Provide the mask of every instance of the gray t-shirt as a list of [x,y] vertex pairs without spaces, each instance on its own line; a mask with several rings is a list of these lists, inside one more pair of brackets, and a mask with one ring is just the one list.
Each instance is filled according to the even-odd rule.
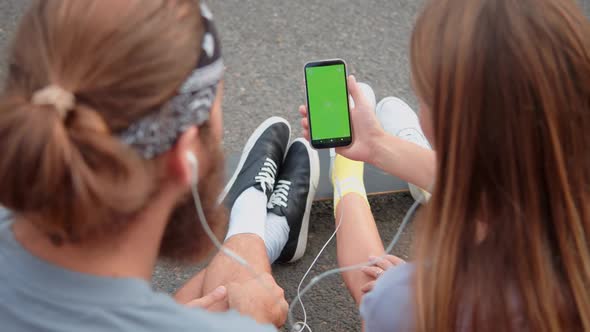
[[412,331],[412,327],[414,320],[412,297],[412,289],[411,285],[414,268],[412,264],[403,264],[387,271],[379,278],[373,290],[364,296],[360,309],[361,315],[364,321],[366,332]]
[[236,312],[220,313],[210,313],[204,310],[187,308],[176,303],[169,295],[155,292],[147,282],[138,279],[124,278],[105,278],[72,272],[50,264],[35,257],[23,248],[15,239],[11,227],[11,222],[5,211],[0,207],[0,330],[13,332],[28,331],[51,331],[70,332],[91,331],[95,332],[108,331],[210,331],[218,332],[241,331],[269,332],[276,331],[273,327],[259,325],[251,319],[240,315]]

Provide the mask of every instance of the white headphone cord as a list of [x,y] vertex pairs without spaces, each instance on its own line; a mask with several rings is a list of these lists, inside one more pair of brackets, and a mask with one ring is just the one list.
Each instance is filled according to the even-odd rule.
[[[292,328],[297,332],[302,332],[306,328],[311,332],[313,332],[311,328],[307,323],[307,315],[305,307],[301,298],[300,293],[302,296],[301,289],[304,281],[307,277],[324,251],[329,244],[336,235],[342,223],[342,215],[338,224],[334,232],[326,242],[318,253],[313,261],[301,279],[297,289],[297,295],[296,299],[299,303],[301,307],[304,316],[303,321],[299,321],[294,324],[296,325],[291,324]],[[294,306],[294,302],[290,305],[289,314],[290,316],[292,313],[292,309]],[[296,329],[297,325],[300,328]]]
[[[324,272],[313,278],[307,286],[301,292],[300,289],[303,282],[325,249],[334,237],[342,224],[343,218],[343,214],[341,215],[337,226],[334,232],[321,249],[301,280],[297,290],[297,296],[290,304],[288,316],[288,322],[290,327],[290,331],[295,332],[303,332],[306,328],[309,332],[313,332],[311,328],[307,323],[307,314],[303,303],[302,298],[312,287],[325,278],[335,274],[357,270],[367,266],[372,266],[383,259],[390,254],[399,240],[405,228],[409,222],[412,219],[421,203],[421,201],[419,200],[414,202],[406,214],[397,232],[385,251],[383,255],[369,262],[331,270]],[[302,309],[304,317],[303,321],[293,322],[293,309],[298,301]]]
[[[301,291],[301,286],[321,255],[337,233],[342,224],[344,214],[342,214],[335,230],[319,252],[299,283],[296,297],[291,303],[288,313],[288,322],[290,327],[290,331],[297,332],[301,332],[306,328],[311,332],[311,328],[307,323],[307,314],[303,303],[302,298],[314,285],[325,278],[335,274],[361,269],[366,266],[371,266],[383,259],[391,252],[397,243],[407,224],[411,220],[420,204],[420,201],[416,201],[406,214],[396,234],[383,255],[370,262],[327,271],[313,278],[309,284]],[[247,269],[249,273],[257,279],[262,286],[272,294],[272,289],[260,279],[261,274],[256,272],[248,262],[236,253],[229,249],[224,247],[214,234],[207,222],[205,214],[202,207],[197,185],[196,180],[191,185],[191,189],[194,202],[200,222],[205,232],[217,249],[236,261],[240,265]],[[296,302],[300,303],[305,319],[301,322],[293,323],[293,312]],[[196,163],[193,166],[193,175],[195,179],[198,177],[198,169]],[[337,188],[339,196],[341,188]]]

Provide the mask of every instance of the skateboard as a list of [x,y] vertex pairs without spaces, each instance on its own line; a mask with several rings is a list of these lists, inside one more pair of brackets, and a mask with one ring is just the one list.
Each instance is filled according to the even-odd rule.
[[[388,174],[373,166],[366,164],[364,178],[367,195],[370,196],[395,193],[408,191],[408,184],[401,180]],[[333,187],[330,181],[329,171],[330,163],[330,155],[329,150],[319,150],[320,166],[320,180],[316,192],[315,201],[333,200]],[[235,153],[226,158],[226,176],[231,176],[234,172],[240,159],[241,154]]]

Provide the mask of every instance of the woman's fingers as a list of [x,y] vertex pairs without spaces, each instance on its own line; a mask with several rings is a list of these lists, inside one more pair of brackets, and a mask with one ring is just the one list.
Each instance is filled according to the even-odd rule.
[[302,137],[309,141],[310,141],[310,136],[309,131],[305,130],[304,130],[302,132]]
[[354,107],[352,107],[351,111],[355,111],[357,110],[359,105],[361,105],[362,101],[364,101],[364,96],[360,88],[359,87],[355,77],[351,75],[350,75],[347,80],[348,88],[350,95],[352,98],[354,105]]
[[361,291],[364,293],[370,292],[374,287],[377,280],[381,277],[384,272],[393,267],[397,266],[401,264],[405,264],[404,260],[398,257],[391,255],[381,256],[383,257],[370,256],[369,258],[371,263],[375,265],[363,267],[361,270],[364,274],[374,279],[363,286],[362,285]]
[[361,271],[370,277],[377,279],[382,275],[384,271],[382,268],[375,266],[369,266],[367,267],[363,267]]
[[309,122],[308,117],[307,108],[304,104],[299,107],[299,112],[302,117],[301,121],[300,122],[302,128],[303,128],[302,132],[302,136],[309,141],[310,140],[309,127]]
[[301,122],[301,125],[304,130],[309,130],[309,122],[307,118],[302,118],[300,122]]
[[389,260],[384,257],[377,257],[371,256],[369,258],[371,262],[375,262],[374,265],[382,269],[383,270],[387,270],[393,266],[393,265]]
[[376,266],[384,270],[387,270],[391,268],[405,263],[406,262],[402,259],[398,257],[391,255],[385,255],[387,256],[379,257],[372,256],[368,258],[371,262],[375,262],[375,266]]
[[402,259],[396,256],[392,255],[387,255],[385,258],[395,266],[396,266],[407,263]]
[[305,118],[301,120],[301,127],[303,128],[302,131],[302,136],[309,141],[310,140],[309,127],[308,120]]
[[368,283],[363,286],[362,286],[361,290],[363,293],[367,293],[373,290],[374,287],[376,283],[376,279],[375,281],[368,282]]
[[301,105],[299,108],[299,112],[302,117],[307,118],[307,107],[305,105]]

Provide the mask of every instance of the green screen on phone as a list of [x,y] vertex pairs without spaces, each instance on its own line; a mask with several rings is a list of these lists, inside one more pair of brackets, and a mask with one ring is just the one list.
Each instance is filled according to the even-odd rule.
[[311,140],[321,143],[326,143],[350,140],[351,134],[348,101],[348,95],[346,81],[346,72],[344,64],[335,64],[333,65],[306,67],[306,77],[308,97],[309,117],[311,128]]

